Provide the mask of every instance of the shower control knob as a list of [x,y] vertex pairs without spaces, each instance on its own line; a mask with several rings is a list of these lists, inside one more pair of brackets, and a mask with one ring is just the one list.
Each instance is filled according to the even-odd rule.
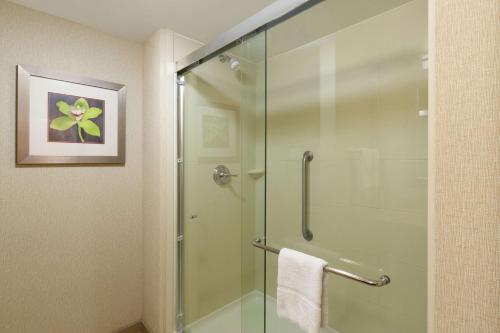
[[230,183],[232,177],[237,177],[237,175],[235,174],[231,174],[230,170],[225,166],[223,165],[218,165],[213,171],[213,179],[216,184],[221,185],[226,185]]

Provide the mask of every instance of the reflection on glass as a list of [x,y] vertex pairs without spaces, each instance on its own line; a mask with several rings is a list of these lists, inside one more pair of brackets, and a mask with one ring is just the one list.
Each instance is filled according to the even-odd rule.
[[[326,259],[331,265],[360,275],[376,278],[383,272],[391,276],[392,284],[381,288],[370,288],[340,277],[329,276],[329,328],[325,332],[339,331],[343,333],[376,332],[393,333],[426,332],[426,269],[427,117],[427,76],[426,65],[427,43],[427,9],[425,0],[343,1],[327,0],[267,31],[267,209],[266,213],[267,243],[275,247],[289,247]],[[295,325],[276,318],[275,302],[277,257],[271,254],[267,258],[266,290],[268,296],[266,318],[267,332],[282,333],[301,332]],[[315,154],[310,164],[310,226],[315,238],[310,243],[303,239],[301,229],[301,161],[303,153],[309,150]]]

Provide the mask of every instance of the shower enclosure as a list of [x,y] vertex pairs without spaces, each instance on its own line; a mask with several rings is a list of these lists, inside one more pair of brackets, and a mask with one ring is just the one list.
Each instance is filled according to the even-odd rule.
[[407,333],[426,332],[427,185],[427,0],[331,0],[321,1],[287,0],[277,2],[178,63],[178,180],[178,266],[177,331],[195,333],[299,333],[299,327],[276,316],[277,249],[288,247],[328,260],[329,326],[323,332],[358,333],[362,332]]

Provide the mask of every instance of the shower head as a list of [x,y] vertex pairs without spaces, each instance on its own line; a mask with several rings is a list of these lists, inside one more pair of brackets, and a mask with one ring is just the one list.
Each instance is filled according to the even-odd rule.
[[236,71],[239,70],[240,66],[240,64],[239,60],[235,59],[236,58],[231,58],[229,61],[229,66],[232,71]]
[[233,71],[238,71],[240,68],[240,63],[238,59],[231,57],[225,54],[220,54],[218,57],[220,62],[222,63],[226,63],[227,62],[229,64],[229,68]]

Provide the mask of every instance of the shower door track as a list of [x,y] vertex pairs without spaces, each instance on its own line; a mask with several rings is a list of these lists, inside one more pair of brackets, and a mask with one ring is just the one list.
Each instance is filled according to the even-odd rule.
[[263,9],[212,40],[212,42],[194,51],[176,62],[176,72],[180,74],[202,63],[223,51],[241,42],[243,38],[251,36],[257,33],[268,29],[308,9],[325,0],[278,0]]

